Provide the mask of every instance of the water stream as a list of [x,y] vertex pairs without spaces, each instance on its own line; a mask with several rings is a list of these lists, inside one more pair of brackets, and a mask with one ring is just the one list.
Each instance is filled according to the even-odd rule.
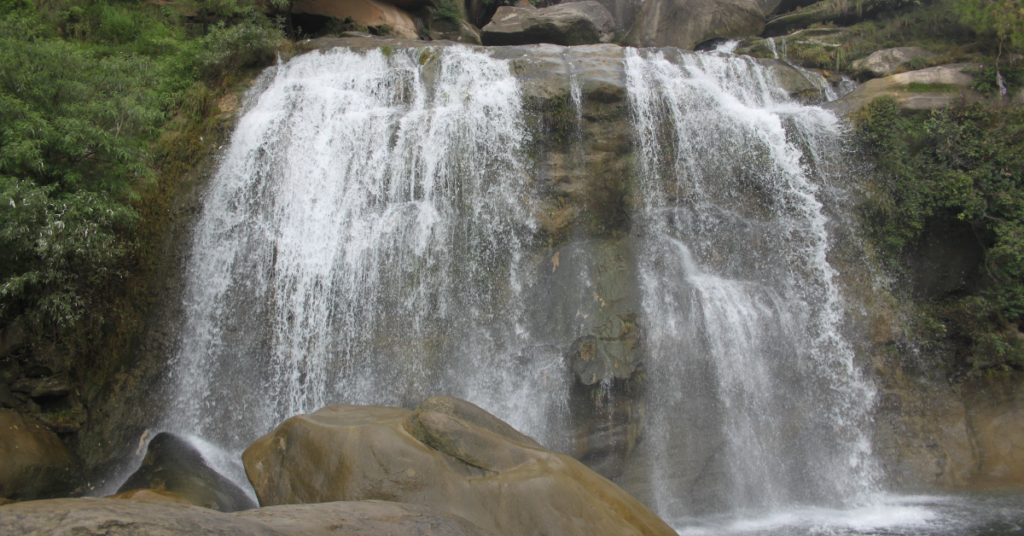
[[[186,316],[168,385],[176,399],[160,428],[202,438],[213,447],[235,453],[288,417],[335,403],[415,406],[427,396],[446,394],[469,399],[555,450],[566,447],[567,400],[572,379],[564,359],[570,340],[556,339],[534,279],[548,264],[529,200],[536,195],[528,108],[509,63],[476,49],[453,48],[352,51],[341,48],[301,55],[263,74],[209,188],[194,236],[185,296]],[[830,252],[830,204],[845,132],[832,113],[791,101],[766,68],[744,57],[694,53],[669,60],[662,53],[628,50],[624,61],[634,149],[635,235],[647,374],[645,432],[625,475],[649,484],[645,502],[685,533],[745,533],[736,516],[770,524],[796,511],[788,528],[880,504],[868,427],[875,390],[858,372],[841,326],[844,309]],[[581,73],[567,54],[568,100],[577,124],[584,122]],[[576,153],[584,146],[581,127],[571,132]]]

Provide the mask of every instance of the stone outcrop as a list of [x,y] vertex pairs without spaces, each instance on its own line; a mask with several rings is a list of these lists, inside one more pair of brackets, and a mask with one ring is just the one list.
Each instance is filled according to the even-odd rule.
[[1024,484],[1024,373],[1015,372],[976,378],[966,382],[963,387],[963,397],[966,410],[966,419],[978,452],[979,466],[972,483],[979,487],[1020,489]]
[[545,43],[569,46],[591,44],[610,41],[614,31],[614,23],[611,13],[601,4],[593,0],[585,0],[538,9],[531,6],[503,6],[498,9],[490,23],[483,27],[481,37],[483,44],[491,46],[504,45],[519,45]]
[[233,514],[239,518],[258,522],[282,533],[297,536],[392,536],[399,535],[420,536],[489,536],[487,532],[466,520],[457,516],[446,514],[417,505],[383,501],[353,501],[312,504],[302,504],[267,507]]
[[4,536],[102,534],[108,536],[246,536],[395,536],[403,535],[462,536],[488,536],[485,531],[458,517],[432,511],[421,506],[378,501],[340,502],[305,505],[287,505],[235,513],[223,513],[191,505],[162,502],[133,502],[108,499],[83,498],[36,501],[0,506],[0,516]]
[[418,38],[418,31],[414,20],[408,13],[391,4],[378,2],[374,0],[297,0],[292,3],[291,13],[301,15],[314,15],[334,18],[341,20],[349,18],[356,23],[364,26],[380,28],[387,26],[395,36],[412,39]]
[[851,68],[854,72],[876,77],[883,77],[894,73],[900,68],[905,66],[915,59],[935,57],[932,53],[920,47],[897,47],[876,51],[864,58],[855,61],[851,64]]
[[237,485],[208,466],[201,453],[184,438],[165,432],[156,435],[150,442],[140,468],[119,488],[117,498],[139,498],[145,496],[129,493],[135,490],[153,490],[171,493],[162,495],[173,502],[186,501],[191,504],[224,512],[231,512],[253,508],[257,506]]
[[900,108],[909,111],[923,111],[936,109],[948,105],[962,93],[973,94],[969,87],[973,80],[972,76],[963,71],[969,68],[975,68],[977,64],[959,63],[938,66],[889,76],[868,81],[841,99],[825,104],[824,107],[831,109],[842,115],[847,115],[857,112],[877,97],[888,96],[895,98]]
[[16,500],[28,500],[48,498],[68,494],[81,480],[76,461],[55,433],[30,416],[9,409],[0,409],[0,497]]
[[617,35],[624,35],[631,28],[644,1],[638,0],[596,0],[607,9],[612,17],[613,21],[614,30]]
[[505,427],[496,425],[494,417],[482,418],[477,409],[466,410],[468,403],[460,401],[448,412],[431,411],[445,406],[445,400],[432,400],[415,412],[399,408],[340,405],[328,407],[312,414],[293,417],[251,445],[243,455],[246,471],[263,507],[281,504],[377,499],[417,504],[461,517],[494,534],[647,534],[674,534],[673,530],[634,498],[572,458],[507,438]]
[[702,42],[717,38],[739,38],[760,34],[764,28],[764,18],[760,7],[752,0],[647,0],[637,15],[636,20],[625,39],[626,44],[638,47],[676,47],[690,51]]

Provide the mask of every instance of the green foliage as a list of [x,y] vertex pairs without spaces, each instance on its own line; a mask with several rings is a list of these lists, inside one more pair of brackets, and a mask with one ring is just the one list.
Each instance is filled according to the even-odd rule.
[[141,229],[150,225],[141,218],[152,213],[153,197],[168,189],[154,184],[159,176],[181,176],[206,152],[202,136],[217,130],[215,98],[238,69],[272,62],[282,36],[259,6],[285,5],[278,0],[258,5],[254,0],[218,0],[166,7],[99,0],[72,0],[55,8],[39,9],[29,0],[0,0],[0,328],[19,320],[33,336],[32,345],[57,348],[66,353],[86,352],[102,338],[102,330],[119,315],[114,304],[125,292],[125,282],[140,271]]
[[1017,63],[1005,63],[1001,66],[994,63],[987,64],[978,69],[973,69],[966,71],[974,76],[974,80],[971,84],[972,88],[983,93],[996,94],[1000,92],[999,81],[1001,77],[1003,86],[1008,92],[1012,93],[1024,86],[1024,66]]
[[999,43],[999,47],[1017,51],[1024,51],[1024,2],[1020,0],[957,0],[957,10],[961,16],[961,21],[980,34],[994,37]]
[[461,11],[454,0],[439,0],[432,11],[432,19],[440,21],[448,21],[453,23],[457,23],[462,20],[463,16]]
[[962,101],[931,113],[926,119],[901,116],[892,97],[881,97],[869,104],[860,123],[861,138],[877,158],[880,175],[877,189],[872,195],[868,214],[874,239],[892,266],[898,266],[901,256],[931,220],[944,219],[969,225],[985,247],[984,268],[985,289],[978,295],[946,302],[935,312],[954,336],[965,340],[976,352],[987,351],[1017,359],[1018,364],[1024,365],[1018,342],[1008,326],[1024,322],[1024,110],[1017,108],[1000,108]]

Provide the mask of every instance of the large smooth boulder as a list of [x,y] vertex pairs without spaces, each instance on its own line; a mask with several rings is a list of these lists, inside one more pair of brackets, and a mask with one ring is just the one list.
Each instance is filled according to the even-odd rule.
[[572,458],[508,438],[501,426],[477,425],[478,411],[436,412],[429,403],[415,412],[399,408],[342,405],[330,406],[312,414],[293,417],[248,447],[243,455],[246,472],[263,506],[285,504],[374,499],[417,504],[459,516],[494,534],[625,535],[675,535],[672,529],[633,497]]
[[915,59],[934,57],[934,54],[920,47],[898,47],[876,51],[865,58],[854,61],[851,65],[851,70],[875,77],[883,77],[892,74],[898,69],[908,64]]
[[191,505],[159,502],[127,501],[112,499],[82,498],[34,501],[0,506],[0,531],[6,536],[27,536],[31,535],[68,536],[90,535],[121,536],[283,536],[291,533],[278,531],[256,521]]
[[490,22],[481,31],[481,38],[484,45],[495,46],[547,43],[567,46],[592,44],[610,41],[613,37],[614,25],[611,13],[601,4],[592,0],[574,2],[538,9],[531,6],[504,6],[499,8]]
[[110,499],[83,498],[34,501],[0,506],[0,532],[6,536],[27,536],[32,535],[75,536],[93,534],[111,536],[320,536],[488,536],[485,532],[462,518],[433,511],[421,506],[378,501],[325,503],[304,505],[287,505],[235,513],[223,513],[191,505],[162,502],[123,501]]
[[67,494],[76,486],[80,479],[77,463],[71,454],[55,433],[31,417],[12,410],[0,409],[0,497],[17,500],[28,500],[46,498]]
[[233,512],[258,507],[245,492],[230,480],[209,467],[200,452],[185,439],[170,433],[163,432],[156,435],[149,443],[146,455],[137,471],[119,488],[117,498],[137,498],[127,492],[135,490],[154,490],[170,492],[175,500],[181,498],[195,505],[223,512]]
[[463,518],[438,512],[422,506],[384,501],[353,501],[275,506],[235,513],[236,517],[258,522],[286,534],[300,536],[341,536],[345,535],[372,536],[487,536],[488,533]]
[[877,97],[888,96],[895,98],[900,108],[907,111],[925,111],[940,108],[949,104],[962,93],[971,93],[969,86],[973,80],[972,76],[963,71],[969,68],[976,68],[978,64],[959,63],[939,66],[907,72],[871,80],[861,85],[841,99],[824,104],[823,107],[833,110],[842,115],[856,113]]
[[758,35],[764,29],[765,21],[760,7],[752,0],[648,0],[640,10],[633,25],[625,39],[626,44],[638,47],[675,47],[691,51],[699,44],[715,38],[737,38]]
[[370,27],[389,27],[392,33],[398,37],[417,39],[419,35],[413,18],[406,12],[391,4],[379,2],[372,0],[297,0],[292,3],[291,14],[324,16],[343,20],[349,17],[358,24]]

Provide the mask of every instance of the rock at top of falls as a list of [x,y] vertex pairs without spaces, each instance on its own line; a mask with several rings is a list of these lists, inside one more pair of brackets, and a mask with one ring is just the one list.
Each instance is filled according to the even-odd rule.
[[[177,399],[165,426],[237,450],[288,417],[338,402],[409,407],[440,392],[468,400],[554,450],[577,453],[666,517],[798,503],[838,503],[871,488],[873,466],[864,423],[874,395],[857,371],[842,329],[843,301],[828,258],[834,214],[841,213],[842,128],[833,114],[794,100],[793,82],[820,92],[807,76],[780,62],[667,49],[638,51],[611,45],[483,48],[355,38],[309,42],[316,49],[265,72],[209,186],[194,236],[173,387]],[[411,430],[475,471],[512,470],[531,447],[524,442],[488,459],[471,455],[476,444],[503,444],[502,434],[465,436],[472,418],[434,411]],[[593,339],[606,344],[604,368],[574,370],[572,345]]]
[[[467,421],[419,408],[418,418],[428,415],[442,416],[460,423],[458,431],[449,427],[444,435],[424,443],[405,431],[413,412],[399,408],[340,405],[327,407],[312,414],[293,417],[249,447],[243,454],[247,473],[263,506],[300,502],[318,502],[378,499],[417,504],[462,517],[493,534],[628,535],[670,535],[676,532],[633,497],[568,456],[516,442]],[[484,469],[478,460],[503,460],[500,464]],[[489,415],[481,420],[491,428],[497,419]],[[517,456],[515,463],[506,464],[510,452]],[[448,455],[457,444],[459,457]],[[465,405],[449,398],[448,405]],[[437,408],[437,399],[425,406]]]

